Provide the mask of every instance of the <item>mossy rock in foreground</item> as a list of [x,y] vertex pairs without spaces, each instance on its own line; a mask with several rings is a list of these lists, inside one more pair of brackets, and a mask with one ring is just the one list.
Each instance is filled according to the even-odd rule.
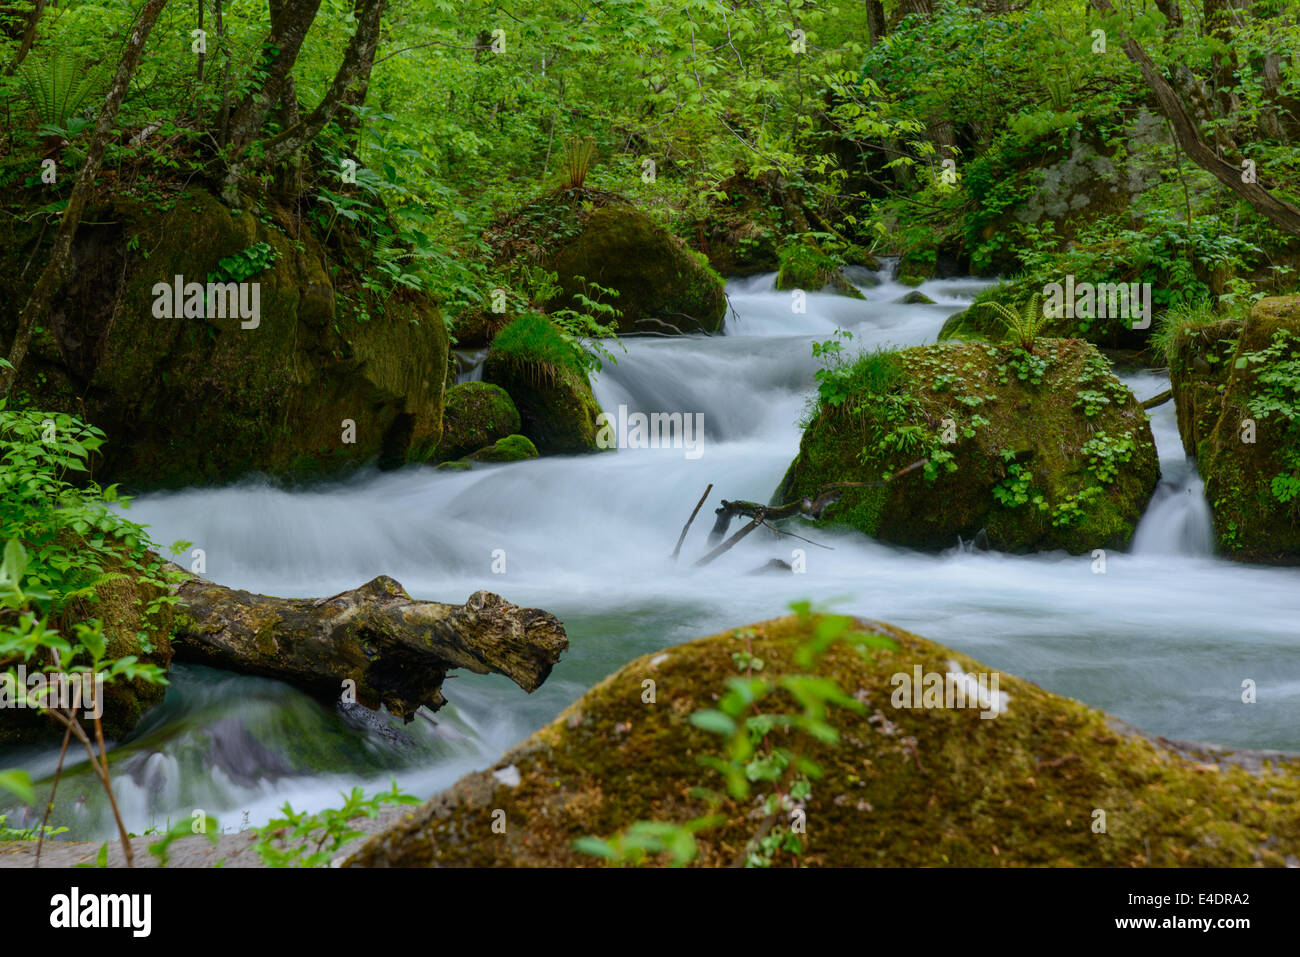
[[519,432],[521,421],[519,413],[507,392],[499,386],[484,382],[468,382],[448,388],[445,399],[442,436],[434,456],[435,462],[457,459],[506,437]]
[[[883,486],[843,488],[841,498],[821,515],[823,523],[847,525],[883,541],[918,549],[943,550],[985,532],[992,548],[1010,552],[1061,549],[1077,554],[1097,548],[1125,548],[1159,480],[1159,462],[1146,413],[1094,347],[1080,339],[1038,339],[1033,357],[1021,350],[984,343],[929,345],[859,360],[850,393],[840,405],[820,410],[805,430],[798,454],[773,498],[774,505],[797,501],[836,483],[876,483],[919,461],[952,457],[928,476],[918,467]],[[866,384],[864,363],[875,363],[886,384]]]
[[[811,743],[805,753],[825,770],[806,802],[805,864],[816,866],[1279,866],[1295,862],[1300,850],[1300,760],[1255,752],[1235,759],[1203,746],[1162,747],[1116,719],[1009,675],[998,675],[1006,707],[995,717],[981,719],[979,709],[895,708],[891,702],[897,673],[991,672],[973,659],[891,626],[862,622],[862,627],[894,638],[897,648],[864,657],[845,645],[834,645],[817,670],[862,704],[861,713],[833,708],[828,721],[839,731],[839,745]],[[549,725],[506,754],[492,769],[468,775],[363,846],[346,862],[352,866],[568,866],[600,863],[572,848],[578,837],[611,835],[640,820],[684,822],[710,812],[692,790],[701,786],[725,793],[722,777],[700,765],[701,756],[719,756],[722,739],[689,723],[692,712],[713,707],[736,670],[731,655],[747,648],[736,632],[726,632],[638,658],[593,688]],[[762,823],[752,800],[722,802],[722,823],[699,834],[698,866],[726,866],[744,860],[746,844]],[[810,623],[791,617],[753,625],[752,652],[765,661],[764,676],[796,672],[792,650],[810,637]],[[656,702],[643,703],[647,679],[655,681]],[[504,811],[505,833],[493,831]]]
[[1211,506],[1216,537],[1221,555],[1238,560],[1293,565],[1300,564],[1300,483],[1300,372],[1300,295],[1260,299],[1242,327],[1223,390],[1218,416],[1207,439],[1199,442],[1199,464],[1206,483],[1206,497]]

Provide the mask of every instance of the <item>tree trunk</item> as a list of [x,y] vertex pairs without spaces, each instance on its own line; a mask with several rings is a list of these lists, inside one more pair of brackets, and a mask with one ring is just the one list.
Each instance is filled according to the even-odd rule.
[[362,82],[367,83],[379,40],[381,21],[388,0],[360,0],[361,4],[357,26],[329,90],[309,116],[267,142],[263,164],[270,166],[283,161],[290,155],[310,143],[338,112],[350,90]]
[[263,45],[264,52],[274,46],[276,53],[265,52],[258,69],[266,74],[261,86],[249,92],[232,113],[229,126],[230,145],[235,155],[241,153],[256,136],[272,111],[284,96],[287,82],[306,35],[317,14],[321,0],[270,0],[271,28]]
[[1156,6],[1164,16],[1166,20],[1166,33],[1170,33],[1181,29],[1183,25],[1183,17],[1178,0],[1155,0]]
[[[362,61],[358,77],[343,95],[341,105],[343,110],[338,122],[346,137],[353,137],[358,134],[361,124],[360,119],[354,111],[365,103],[375,58],[377,42],[362,50]],[[359,23],[364,14],[365,0],[354,0],[354,15]]]
[[6,69],[5,75],[13,75],[21,65],[30,51],[34,43],[37,29],[45,8],[46,0],[34,0],[34,5],[28,16],[19,47],[10,63]]
[[98,117],[85,162],[71,193],[48,259],[17,321],[15,335],[8,358],[9,367],[0,370],[0,398],[7,395],[25,359],[32,332],[39,319],[43,318],[53,297],[66,278],[71,247],[113,131],[118,111],[126,95],[131,78],[139,64],[146,41],[168,0],[147,0],[129,36],[116,73]]
[[[1162,112],[1170,121],[1176,139],[1190,159],[1244,199],[1263,217],[1290,234],[1300,236],[1300,208],[1274,196],[1257,182],[1242,182],[1242,169],[1224,160],[1203,139],[1195,122],[1183,106],[1176,93],[1139,43],[1132,39],[1126,39],[1123,44],[1126,55],[1138,66],[1147,85],[1152,91]],[[1095,10],[1107,14],[1115,13],[1109,0],[1090,0]]]
[[[1230,46],[1226,52],[1212,56],[1213,69],[1212,76],[1215,101],[1220,111],[1231,119],[1238,111],[1239,101],[1233,90],[1237,81],[1235,75],[1237,64],[1235,54]],[[1225,44],[1230,44],[1232,39],[1231,24],[1231,7],[1228,0],[1204,0],[1203,7],[1206,34]]]
[[865,0],[869,40],[869,46],[874,48],[880,40],[886,36],[887,29],[882,0]]
[[185,603],[177,607],[173,651],[176,658],[281,680],[330,703],[339,699],[350,679],[356,702],[373,709],[383,704],[390,713],[410,720],[421,705],[435,710],[445,703],[440,689],[448,671],[459,667],[480,674],[501,673],[530,693],[542,684],[568,644],[563,624],[545,611],[521,608],[485,591],[476,592],[462,605],[414,601],[393,578],[381,576],[353,590],[325,599],[288,599],[252,594],[192,577],[176,590]]

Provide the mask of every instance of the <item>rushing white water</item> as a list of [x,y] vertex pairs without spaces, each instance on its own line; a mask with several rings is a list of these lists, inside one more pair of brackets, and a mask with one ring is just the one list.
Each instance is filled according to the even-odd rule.
[[[311,809],[338,803],[338,791],[354,784],[386,786],[391,775],[412,792],[427,796],[473,767],[484,767],[603,677],[637,655],[715,631],[783,614],[794,600],[813,599],[843,611],[889,621],[970,654],[988,665],[1117,714],[1151,733],[1237,745],[1300,750],[1300,651],[1296,639],[1298,570],[1237,565],[1214,557],[1200,481],[1182,453],[1170,404],[1152,412],[1164,479],[1129,554],[1110,554],[1105,574],[1094,574],[1092,558],[1061,553],[1015,556],[960,549],[933,556],[889,547],[850,532],[812,532],[830,551],[760,531],[704,569],[693,569],[712,521],[707,508],[693,528],[678,565],[668,559],[679,530],[707,484],[714,483],[713,498],[767,500],[798,449],[800,417],[817,368],[809,344],[845,327],[860,347],[932,342],[945,318],[975,294],[979,281],[938,280],[920,287],[937,305],[897,305],[906,289],[886,281],[864,288],[868,301],[813,293],[801,314],[766,275],[730,285],[733,309],[726,336],[628,340],[594,384],[605,409],[704,414],[704,454],[692,460],[680,449],[624,449],[599,455],[552,458],[448,474],[417,466],[292,492],[259,482],[142,497],[131,511],[163,543],[185,538],[206,550],[208,576],[225,584],[286,596],[334,594],[385,572],[418,597],[459,602],[480,587],[553,612],[566,623],[572,648],[541,690],[528,696],[502,678],[459,675],[444,688],[451,706],[394,733],[349,728],[338,716],[274,682],[188,667],[177,674],[167,701],[123,749],[127,814],[137,829],[203,807],[229,824],[264,821],[284,799]],[[806,550],[807,573],[750,574],[774,557],[790,560],[794,548]],[[1161,375],[1141,372],[1125,379],[1142,399],[1168,387]],[[1258,705],[1240,702],[1242,680],[1258,682]],[[48,752],[28,756],[37,772],[53,764]],[[505,574],[491,572],[496,549],[505,550]]]

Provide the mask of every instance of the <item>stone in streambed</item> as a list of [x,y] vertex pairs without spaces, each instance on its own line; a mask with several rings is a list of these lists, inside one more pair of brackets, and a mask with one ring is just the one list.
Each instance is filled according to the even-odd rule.
[[1038,339],[1033,351],[984,343],[934,345],[863,356],[840,376],[841,402],[820,407],[805,430],[798,453],[772,500],[778,505],[810,497],[834,483],[878,483],[912,465],[917,467],[883,485],[842,488],[841,497],[820,516],[823,524],[846,525],[887,543],[938,551],[985,533],[992,548],[1013,552],[1060,549],[1075,553],[1127,546],[1159,479],[1159,466],[1147,415],[1095,348],[1082,340]]
[[442,437],[434,455],[435,460],[442,461],[460,458],[510,435],[518,433],[521,425],[520,415],[506,390],[496,385],[485,382],[469,382],[451,387],[446,394]]
[[[780,738],[822,768],[803,804],[807,826],[800,857],[779,853],[778,863],[817,866],[1093,867],[1285,865],[1300,842],[1300,764],[1294,756],[1262,755],[1272,766],[1199,745],[1161,745],[1104,713],[1007,674],[997,675],[998,708],[917,706],[900,692],[899,676],[981,673],[992,691],[992,670],[960,653],[889,625],[859,621],[859,628],[891,638],[896,647],[864,653],[836,642],[814,668],[799,666],[794,651],[813,637],[819,620],[788,616],[645,655],[616,671],[490,769],[470,774],[363,845],[344,866],[594,866],[601,861],[573,847],[583,837],[609,838],[639,821],[686,822],[716,812],[719,822],[698,832],[696,866],[724,867],[743,860],[763,821],[754,811],[759,785],[747,799],[730,798],[723,778],[699,759],[725,755],[725,739],[692,723],[691,714],[717,706],[737,672],[733,654],[747,651],[764,661],[763,678],[810,673],[834,680],[856,706],[831,708],[827,717],[838,742]],[[657,704],[644,703],[648,678],[655,682]],[[720,794],[712,809],[699,794],[700,787]],[[493,830],[503,809],[505,828]]]

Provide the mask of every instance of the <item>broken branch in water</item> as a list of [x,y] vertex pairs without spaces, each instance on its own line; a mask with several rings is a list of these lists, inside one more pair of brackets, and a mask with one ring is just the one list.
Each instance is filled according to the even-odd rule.
[[674,562],[678,559],[682,545],[692,524],[708,497],[713,487],[713,483],[709,483],[699,501],[692,512],[680,535],[673,553],[672,558]]
[[[807,497],[779,506],[766,506],[755,502],[722,500],[721,505],[715,512],[717,518],[710,534],[708,544],[713,547],[711,551],[694,563],[693,567],[700,567],[709,563],[730,549],[755,528],[762,525],[780,534],[790,535],[823,548],[829,547],[794,534],[777,529],[767,523],[799,515],[819,519],[827,507],[838,501],[846,488],[861,487],[881,487],[925,465],[929,459],[920,459],[894,473],[886,480],[874,482],[849,482],[831,483],[818,490],[815,497]],[[726,534],[732,520],[736,515],[751,518],[751,522],[719,545]],[[689,521],[682,534],[682,540],[690,526]]]

